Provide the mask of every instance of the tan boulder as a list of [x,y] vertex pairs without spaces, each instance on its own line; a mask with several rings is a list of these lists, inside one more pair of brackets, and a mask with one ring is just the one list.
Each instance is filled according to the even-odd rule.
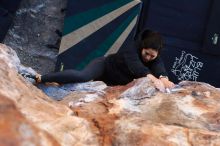
[[[101,82],[94,82],[94,84],[85,83],[92,89],[103,87],[98,90],[77,90],[71,91],[60,101],[56,101],[46,95],[40,90],[22,77],[17,72],[22,68],[16,58],[16,56],[11,49],[3,45],[0,45],[0,78],[1,82],[0,87],[0,125],[1,129],[0,138],[5,140],[4,145],[8,146],[17,142],[24,143],[31,140],[36,145],[40,145],[39,140],[47,143],[45,144],[68,146],[94,145],[101,146],[121,145],[128,146],[187,146],[195,145],[202,146],[216,146],[220,145],[220,90],[205,83],[185,81],[178,84],[183,90],[178,91],[171,93],[163,93],[156,90],[148,78],[141,78],[136,80],[125,86],[105,87],[105,84]],[[18,128],[22,123],[26,123],[23,129],[27,127],[33,133],[27,137],[22,137],[25,132],[15,131],[11,128],[16,124]],[[37,137],[39,141],[35,140]]]
[[[13,58],[18,57],[8,55],[7,57],[5,52],[12,52],[14,51],[4,45],[0,44],[0,78],[1,82],[0,87],[0,95],[9,99],[13,101],[18,109],[30,123],[32,123],[38,128],[48,132],[60,145],[70,145],[68,146],[77,145],[97,145],[97,141],[95,135],[91,131],[88,122],[84,119],[73,116],[73,112],[67,106],[63,105],[58,102],[54,101],[48,97],[40,90],[27,81],[21,76],[17,73],[16,68],[13,63]],[[8,116],[6,114],[2,113],[4,116]],[[16,122],[16,117],[13,121]]]

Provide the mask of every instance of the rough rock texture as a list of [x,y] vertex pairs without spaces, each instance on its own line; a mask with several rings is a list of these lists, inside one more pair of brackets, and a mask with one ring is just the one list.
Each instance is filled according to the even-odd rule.
[[[73,112],[66,106],[54,101],[49,98],[42,92],[30,83],[24,80],[21,76],[17,74],[16,68],[11,64],[14,59],[6,59],[7,56],[5,56],[6,52],[13,52],[13,50],[8,50],[5,45],[0,45],[0,78],[1,82],[0,87],[0,95],[5,97],[14,102],[16,106],[19,110],[26,118],[29,121],[39,128],[39,129],[47,131],[60,145],[65,145],[69,146],[78,145],[97,145],[97,142],[95,134],[91,132],[88,121],[82,118],[77,117],[73,116]],[[1,113],[3,117],[8,115],[5,113]],[[13,122],[18,123],[15,118]],[[1,107],[5,107],[2,104]],[[7,137],[10,139],[10,136]]]
[[[67,0],[22,0],[19,8],[16,13],[14,20],[14,23],[8,32],[4,41],[4,43],[11,47],[16,51],[18,55],[21,60],[22,64],[31,67],[40,73],[46,73],[54,70],[54,66],[56,61],[56,57],[58,53],[58,50],[59,44],[60,36],[54,31],[58,30],[62,32],[63,23],[65,12],[61,12],[62,9],[66,7]],[[48,49],[48,45],[53,46]]]
[[29,122],[24,117],[18,110],[13,102],[6,97],[5,97],[0,94],[0,145],[3,146],[12,146],[19,145],[23,146],[27,145],[44,146],[57,146],[59,145],[49,134],[42,130],[40,130],[34,126]]
[[[26,123],[29,127],[33,128],[33,136],[38,137],[42,132],[41,138],[47,141],[57,143],[64,146],[83,145],[95,145],[100,146],[104,145],[108,146],[112,145],[133,146],[155,146],[220,146],[220,90],[205,83],[184,81],[179,84],[184,90],[176,92],[171,94],[158,92],[147,78],[143,78],[136,80],[125,86],[106,87],[104,83],[99,82],[94,84],[89,83],[92,89],[98,85],[103,84],[102,92],[99,90],[69,90],[62,100],[58,101],[52,100],[41,91],[17,74],[18,68],[12,65],[14,62],[7,61],[7,57],[15,57],[17,56],[5,55],[10,52],[6,46],[0,44],[0,78],[1,82],[0,87],[0,126],[4,127],[5,134],[0,133],[0,139],[10,140],[15,143],[19,139],[21,143],[29,140],[33,138],[27,137],[30,139],[20,138],[16,131],[11,128],[20,123]],[[23,133],[28,133],[24,127]],[[6,118],[7,123],[1,120]],[[8,60],[17,60],[8,58]],[[13,121],[9,120],[14,117]],[[7,143],[4,145],[11,145]]]

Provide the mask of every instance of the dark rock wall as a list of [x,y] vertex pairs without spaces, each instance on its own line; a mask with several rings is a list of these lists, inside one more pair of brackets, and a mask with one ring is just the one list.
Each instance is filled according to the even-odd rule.
[[67,0],[22,0],[19,8],[16,13],[14,20],[14,24],[11,27],[6,36],[4,40],[4,44],[8,45],[14,49],[18,55],[23,65],[31,67],[40,73],[47,73],[53,71],[58,53],[59,41],[60,37],[56,32],[56,30],[62,31],[63,23],[65,12],[61,11],[66,7]]

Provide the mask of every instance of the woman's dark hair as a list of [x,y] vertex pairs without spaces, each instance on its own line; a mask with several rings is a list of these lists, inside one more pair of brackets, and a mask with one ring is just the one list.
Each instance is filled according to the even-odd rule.
[[140,54],[143,48],[151,48],[157,51],[158,51],[159,55],[160,53],[160,52],[163,47],[164,41],[161,35],[157,32],[152,31],[152,30],[147,29],[142,32],[140,34],[138,38],[138,49]]

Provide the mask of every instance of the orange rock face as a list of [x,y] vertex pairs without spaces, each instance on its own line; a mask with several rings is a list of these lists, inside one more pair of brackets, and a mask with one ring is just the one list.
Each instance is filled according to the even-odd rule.
[[0,96],[0,145],[3,146],[7,146],[16,145],[21,146],[26,145],[47,146],[57,146],[59,145],[55,140],[54,138],[44,131],[37,128],[31,123],[24,118],[24,117],[18,110],[14,104],[11,100],[1,95]]
[[191,145],[220,145],[219,120],[219,101],[220,90],[203,83],[185,82],[180,83],[185,90],[170,94],[157,92],[146,78],[135,80],[134,82],[123,87],[113,87],[106,90],[105,96],[94,102],[81,104],[80,106],[71,107],[74,112],[80,117],[82,117],[88,120],[96,130],[99,137],[99,143],[102,145],[124,145],[128,146],[139,145],[149,146],[156,145],[162,146]]
[[[106,87],[101,91],[96,90],[84,91],[72,91],[60,101],[56,101],[46,95],[40,90],[17,74],[18,67],[14,65],[18,59],[9,59],[17,57],[14,55],[10,55],[11,50],[4,45],[0,45],[0,78],[1,82],[0,87],[0,141],[5,142],[0,144],[5,146],[18,145],[32,141],[36,145],[60,145],[64,146],[83,145],[109,146],[114,145],[137,146],[188,146],[192,145],[205,146],[216,146],[220,145],[220,90],[207,84],[203,83],[186,81],[179,83],[179,87],[185,89],[170,93],[162,93],[156,90],[148,78],[140,78],[125,86]],[[90,84],[93,90],[101,84],[105,87],[104,83]]]
[[[97,145],[97,139],[94,133],[92,133],[91,129],[87,120],[74,116],[72,110],[67,106],[53,100],[48,97],[40,90],[27,81],[17,73],[15,64],[17,59],[12,50],[8,48],[4,45],[0,45],[0,78],[1,82],[0,87],[0,96],[6,98],[15,104],[16,108],[15,110],[19,110],[26,119],[41,131],[45,131],[56,141],[61,145],[69,146],[76,145]],[[7,113],[2,114],[3,117],[7,116]],[[16,122],[15,118],[12,122]],[[10,140],[10,135],[7,139]],[[45,139],[47,137],[42,137]]]

